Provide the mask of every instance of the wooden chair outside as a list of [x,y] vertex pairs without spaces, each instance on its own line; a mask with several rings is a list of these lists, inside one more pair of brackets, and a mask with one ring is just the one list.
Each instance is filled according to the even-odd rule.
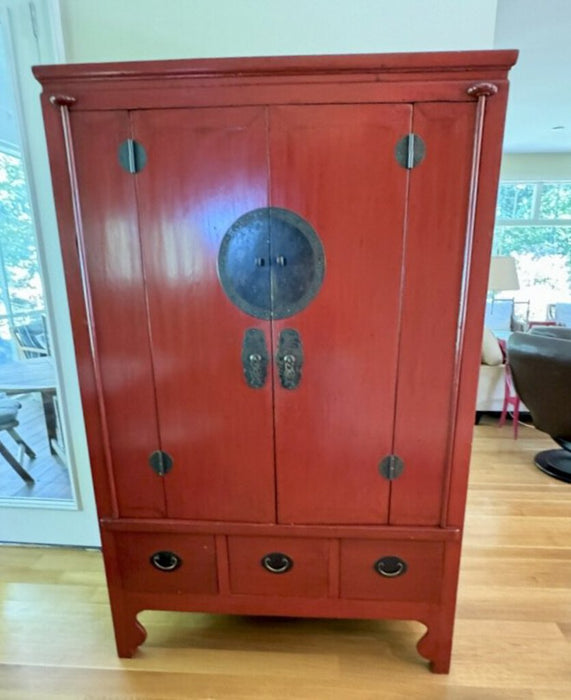
[[49,342],[49,338],[45,316],[42,315],[39,319],[25,324],[15,325],[11,326],[11,332],[16,344],[18,359],[23,360],[33,358],[49,356],[51,354]]
[[6,461],[27,484],[34,484],[34,479],[26,470],[22,464],[24,456],[28,456],[32,461],[36,457],[35,453],[19,434],[16,429],[19,424],[17,417],[18,412],[21,406],[20,402],[10,398],[4,394],[0,396],[0,434],[5,430],[18,446],[20,451],[18,458],[13,455],[0,438],[0,454]]

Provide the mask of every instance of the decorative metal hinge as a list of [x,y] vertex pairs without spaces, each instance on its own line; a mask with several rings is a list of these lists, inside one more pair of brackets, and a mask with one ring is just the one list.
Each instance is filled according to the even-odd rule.
[[138,173],[145,167],[147,160],[147,155],[144,147],[138,141],[131,139],[127,139],[121,143],[118,150],[118,157],[121,167],[128,172],[132,174]]
[[169,454],[158,449],[149,456],[149,463],[154,472],[160,476],[165,476],[169,472],[170,472],[173,466],[173,459]]
[[388,455],[382,459],[379,465],[379,471],[382,476],[389,480],[393,480],[399,477],[402,473],[404,469],[404,463],[402,459],[396,455]]
[[398,163],[404,168],[411,169],[415,167],[421,163],[425,156],[426,150],[425,144],[422,138],[416,134],[410,133],[399,140],[396,145],[395,150],[395,156]]

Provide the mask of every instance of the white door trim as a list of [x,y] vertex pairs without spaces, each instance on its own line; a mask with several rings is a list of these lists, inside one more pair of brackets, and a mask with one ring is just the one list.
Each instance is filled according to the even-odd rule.
[[76,503],[38,501],[27,505],[25,499],[3,500],[0,504],[0,541],[85,546],[98,546],[100,542],[76,365],[51,183],[48,159],[39,99],[40,87],[31,74],[31,65],[39,63],[57,63],[64,59],[59,0],[0,0],[0,17],[12,50],[13,75],[18,87],[26,169],[30,183],[32,206],[37,231],[39,255],[49,320],[56,353],[55,357],[58,373],[63,425]]

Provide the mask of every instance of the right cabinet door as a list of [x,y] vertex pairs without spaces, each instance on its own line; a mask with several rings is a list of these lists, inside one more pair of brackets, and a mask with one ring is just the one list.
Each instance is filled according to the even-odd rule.
[[[325,273],[322,288],[308,307],[288,318],[276,318],[272,324],[274,345],[280,362],[280,341],[284,333],[296,333],[304,352],[301,380],[293,391],[283,387],[276,376],[274,395],[278,521],[284,523],[440,525],[453,433],[460,299],[464,259],[474,126],[474,103],[428,103],[412,105],[358,105],[281,107],[270,109],[270,205],[290,209],[309,221],[321,239],[325,256]],[[399,141],[411,131],[422,139],[425,151],[423,160],[410,170],[399,163],[394,152]],[[379,464],[386,455],[397,455],[405,466],[401,475],[389,481],[379,473]]]
[[[411,129],[412,105],[362,105],[277,106],[269,110],[270,206],[294,211],[311,225],[323,245],[325,268],[322,286],[307,307],[286,318],[277,313],[272,323],[273,343],[280,369],[287,354],[287,338],[297,338],[302,363],[299,381],[293,389],[283,385],[278,371],[275,378],[274,399],[278,521],[282,523],[379,524],[388,522],[390,483],[378,473],[381,459],[392,452],[405,232],[406,196],[409,174],[395,159],[395,146]],[[288,256],[281,251],[282,240],[272,236],[272,256],[281,262],[287,275]]]

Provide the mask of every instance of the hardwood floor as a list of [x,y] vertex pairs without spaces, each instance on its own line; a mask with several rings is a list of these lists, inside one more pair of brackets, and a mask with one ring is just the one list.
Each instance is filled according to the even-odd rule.
[[424,627],[414,622],[280,620],[149,612],[140,615],[150,635],[133,660],[116,658],[100,553],[93,551],[7,547],[0,549],[0,696],[3,700],[105,698],[116,700],[226,698],[234,700],[261,698],[390,700],[396,698],[427,700],[563,700],[571,697],[571,486],[542,475],[532,464],[534,452],[554,446],[548,437],[528,427],[521,427],[520,439],[514,442],[510,426],[500,430],[486,417],[476,430],[451,675],[432,675],[414,649]]
[[[33,485],[26,484],[10,466],[0,456],[0,498],[63,500],[69,500],[73,498],[68,467],[57,457],[52,455],[48,443],[44,413],[39,394],[29,394],[20,399],[22,406],[18,414],[19,427],[18,432],[36,453],[36,459],[30,461],[27,457],[24,462],[24,467],[36,481]],[[19,454],[15,444],[7,433],[2,433],[1,438],[5,445],[15,455]]]

